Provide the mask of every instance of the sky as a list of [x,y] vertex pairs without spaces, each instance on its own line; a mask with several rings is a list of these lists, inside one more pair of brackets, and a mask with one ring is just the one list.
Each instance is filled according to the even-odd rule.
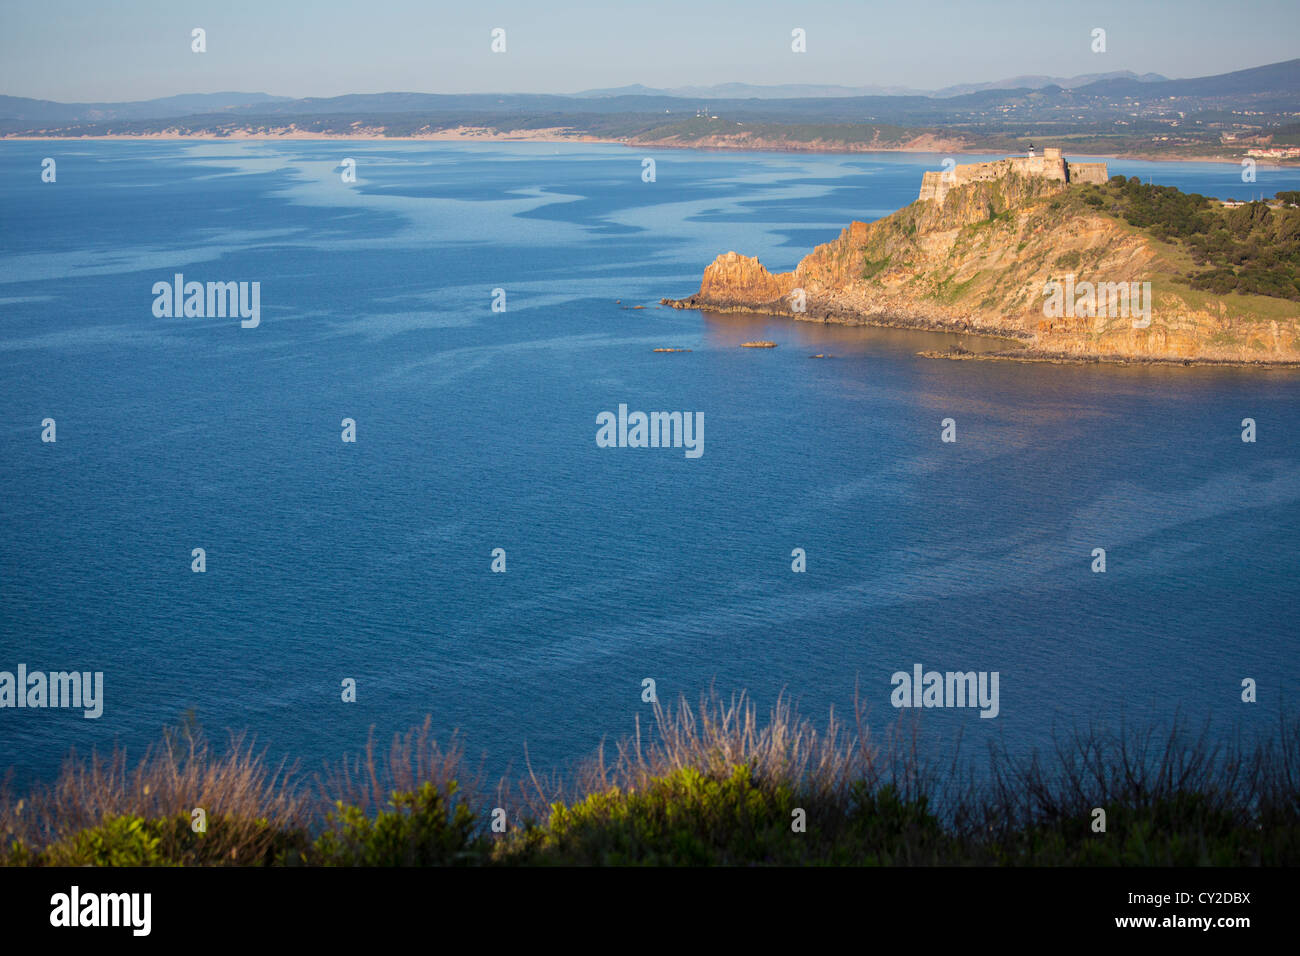
[[[219,0],[210,3],[181,0],[0,0],[0,94],[70,102],[116,102],[191,93],[238,91],[301,97],[394,91],[567,93],[639,83],[656,88],[719,83],[885,85],[930,89],[1028,74],[1063,76],[1124,70],[1178,77],[1210,75],[1295,58],[1300,47],[1300,0],[1098,0],[1065,4],[1050,0],[970,0],[903,3],[898,0],[817,0],[728,2],[705,0],[530,0],[519,2],[416,0]],[[207,52],[191,52],[191,30],[206,30]],[[806,53],[791,52],[791,30],[806,32]],[[491,52],[493,28],[505,29],[506,52]],[[1092,52],[1094,28],[1106,30],[1106,52]]]

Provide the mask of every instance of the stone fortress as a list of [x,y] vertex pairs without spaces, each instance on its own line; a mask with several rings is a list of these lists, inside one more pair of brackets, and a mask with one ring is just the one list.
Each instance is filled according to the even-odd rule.
[[1065,161],[1059,148],[1046,148],[1041,155],[1036,155],[1032,144],[1026,156],[1017,156],[995,161],[960,165],[941,171],[928,171],[924,173],[919,200],[934,199],[941,203],[952,188],[969,183],[995,180],[1013,174],[1072,183],[1091,183],[1104,184],[1108,178],[1107,165],[1103,163],[1074,163]]

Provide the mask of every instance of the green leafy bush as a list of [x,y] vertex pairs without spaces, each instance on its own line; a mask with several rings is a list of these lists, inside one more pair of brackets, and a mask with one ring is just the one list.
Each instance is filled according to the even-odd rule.
[[416,792],[394,792],[390,800],[392,811],[382,811],[372,820],[358,807],[339,804],[330,819],[331,827],[317,838],[308,857],[310,863],[329,866],[441,866],[481,862],[485,851],[475,838],[476,818],[466,805],[455,800],[457,785],[452,781],[445,795],[432,782],[425,782]]
[[927,798],[923,796],[910,800],[905,800],[894,786],[885,786],[873,792],[860,782],[853,789],[853,805],[848,818],[847,833],[836,843],[842,848],[850,848],[852,859],[835,861],[877,865],[906,864],[932,864],[944,861],[945,856],[951,858],[955,843],[946,835],[938,817],[930,811]]
[[86,828],[52,844],[30,858],[29,863],[56,866],[156,866],[233,865],[270,865],[298,862],[306,846],[306,835],[302,831],[275,828],[266,820],[233,820],[220,816],[208,817],[205,832],[194,832],[188,814],[178,814],[172,817],[148,819],[132,815],[108,815],[96,826]]
[[544,861],[571,864],[656,864],[663,865],[748,864],[790,861],[797,854],[799,834],[792,834],[792,814],[797,802],[787,786],[764,786],[756,782],[749,766],[735,766],[728,777],[711,776],[689,767],[652,780],[641,790],[612,789],[591,795],[571,806],[554,805],[548,825],[534,842]]
[[148,820],[133,816],[107,816],[99,825],[84,829],[47,848],[41,860],[44,864],[54,866],[99,866],[120,867],[161,866],[170,864],[160,850],[162,821]]

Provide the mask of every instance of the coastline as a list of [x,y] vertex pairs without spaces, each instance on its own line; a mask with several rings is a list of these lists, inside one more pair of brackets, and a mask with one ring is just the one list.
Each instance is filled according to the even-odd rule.
[[717,303],[699,301],[695,295],[681,300],[665,298],[660,300],[660,305],[665,307],[723,314],[755,314],[781,317],[789,320],[852,327],[870,327],[978,336],[1017,344],[1032,341],[1032,336],[1009,334],[1007,330],[991,331],[963,320],[887,314],[873,315],[825,311],[820,314],[798,313],[768,304],[753,305],[739,302]]
[[373,130],[342,134],[293,130],[281,133],[253,134],[239,131],[222,134],[214,133],[156,133],[56,136],[39,136],[0,134],[0,141],[106,141],[111,140],[138,141],[277,141],[281,140],[308,141],[379,141],[402,142],[435,141],[477,141],[492,142],[509,141],[555,143],[575,142],[588,143],[618,143],[618,140],[587,136],[582,134],[564,135],[559,128],[540,129],[528,134],[504,134],[477,128],[461,127],[456,129],[406,136],[389,136]]
[[1028,349],[1022,354],[1011,352],[990,352],[978,353],[954,347],[947,350],[923,350],[915,354],[924,358],[957,361],[1000,361],[1036,364],[1075,365],[1141,366],[1152,367],[1165,366],[1185,368],[1237,368],[1257,370],[1300,370],[1300,361],[1258,361],[1254,362],[1208,359],[1186,359],[1092,355],[1084,356]]
[[[1160,366],[1186,368],[1238,368],[1258,370],[1300,370],[1300,361],[1242,361],[1226,359],[1189,359],[1101,354],[1073,354],[1022,347],[1012,350],[978,352],[954,346],[947,349],[926,349],[916,353],[919,357],[955,361],[992,361],[1063,365]],[[1033,339],[1032,335],[1017,336],[992,332],[961,320],[946,320],[896,315],[884,316],[838,313],[816,316],[793,313],[789,310],[763,305],[756,306],[742,303],[715,304],[697,301],[694,296],[681,300],[666,298],[660,299],[660,306],[725,314],[759,314],[785,318],[790,320],[856,327],[894,328],[899,330],[971,335],[1018,345]]]
[[[985,155],[991,151],[961,142],[926,136],[898,146],[865,143],[860,146],[826,144],[814,142],[799,144],[766,142],[689,143],[661,140],[638,141],[565,132],[565,127],[554,127],[525,132],[504,133],[479,127],[459,127],[454,129],[404,136],[389,136],[373,129],[343,134],[293,130],[279,133],[257,134],[243,132],[217,133],[151,133],[62,136],[0,134],[0,141],[39,142],[77,141],[280,141],[435,142],[532,142],[544,144],[602,144],[661,149],[697,150],[707,152],[743,152],[833,154],[854,155],[880,153],[918,154],[950,153],[956,156]],[[1087,153],[1098,158],[1168,163],[1206,163],[1237,165],[1244,157],[1226,157],[1209,155],[1167,156],[1145,152]],[[1300,166],[1300,160],[1292,162],[1256,159],[1258,169],[1290,169]]]

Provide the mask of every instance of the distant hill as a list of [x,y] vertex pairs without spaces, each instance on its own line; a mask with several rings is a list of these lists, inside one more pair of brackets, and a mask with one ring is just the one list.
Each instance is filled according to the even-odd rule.
[[[1146,83],[1133,78],[1121,77],[1104,79],[1082,87],[1083,91],[1093,95],[1104,96],[1130,95],[1139,98],[1145,96],[1205,97],[1210,98],[1272,94],[1287,94],[1300,97],[1300,58],[1289,61],[1199,78],[1168,80]],[[1292,109],[1300,109],[1300,103],[1292,103]]]
[[804,84],[758,85],[742,83],[726,83],[707,86],[687,86],[668,88],[652,88],[639,84],[615,88],[586,90],[573,95],[583,98],[604,98],[628,96],[649,96],[683,98],[732,99],[774,99],[917,95],[931,95],[927,91],[898,86],[867,86],[855,87],[825,84]]
[[955,85],[937,90],[878,85],[858,86],[805,84],[759,85],[740,83],[728,83],[709,86],[688,86],[668,88],[653,88],[638,84],[615,88],[586,90],[573,95],[579,97],[604,98],[622,96],[696,97],[718,99],[773,99],[874,96],[916,96],[947,97],[988,90],[1011,89],[1040,89],[1050,86],[1071,89],[1110,79],[1130,79],[1142,83],[1165,81],[1169,78],[1156,73],[1136,74],[1130,71],[1119,71],[1109,73],[1089,74],[1066,78],[1037,75],[1024,75],[996,81]]
[[46,123],[57,122],[78,122],[135,119],[157,119],[232,110],[242,107],[263,107],[268,104],[290,102],[292,98],[259,93],[224,92],[205,94],[183,94],[150,100],[115,103],[64,103],[0,95],[0,119]]
[[1079,75],[1071,78],[1062,78],[1037,75],[1024,75],[986,83],[955,85],[935,91],[930,95],[938,97],[946,97],[987,90],[1004,89],[1041,89],[1051,86],[1055,86],[1065,89],[1073,89],[1108,80],[1129,80],[1139,83],[1167,82],[1169,78],[1157,73],[1136,74],[1130,71],[1118,71],[1109,73]]

